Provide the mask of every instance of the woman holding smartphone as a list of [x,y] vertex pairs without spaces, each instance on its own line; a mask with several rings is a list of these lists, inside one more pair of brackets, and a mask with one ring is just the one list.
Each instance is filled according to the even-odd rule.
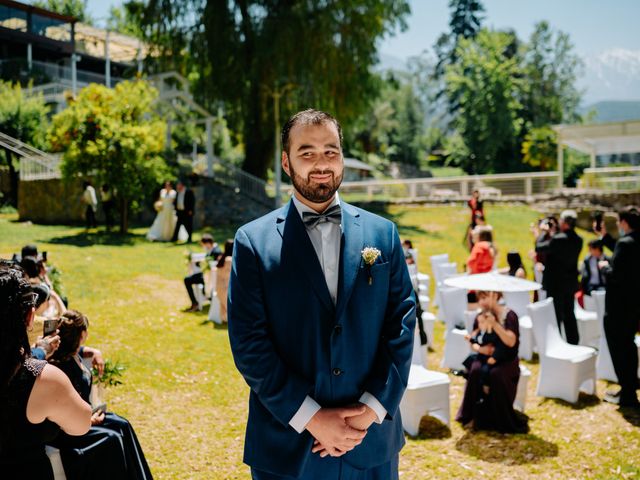
[[[119,479],[142,480],[151,479],[152,476],[134,430],[127,420],[111,412],[107,412],[104,405],[94,409],[91,419],[91,430],[81,437],[73,437],[66,435],[60,436],[51,444],[60,449],[62,460],[68,480],[80,479],[105,480]],[[85,401],[89,401],[92,382],[92,373],[83,365],[80,355],[80,348],[88,336],[88,318],[76,310],[67,310],[60,318],[57,326],[61,340],[60,345],[49,361],[56,365],[67,375],[75,389]]]
[[45,450],[45,444],[56,436],[61,429],[70,436],[84,435],[90,428],[91,408],[73,388],[68,378],[57,368],[42,361],[31,358],[27,330],[33,327],[36,297],[22,269],[10,262],[0,262],[0,468],[3,478],[42,479],[53,479],[53,471]]

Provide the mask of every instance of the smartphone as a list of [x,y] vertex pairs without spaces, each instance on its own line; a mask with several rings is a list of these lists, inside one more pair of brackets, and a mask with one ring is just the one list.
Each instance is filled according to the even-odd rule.
[[106,413],[107,411],[107,407],[106,403],[102,403],[92,408],[92,414],[98,413],[98,412],[102,413]]
[[48,320],[44,320],[43,332],[43,336],[45,337],[55,333],[56,329],[57,329],[58,321],[57,319],[46,319]]

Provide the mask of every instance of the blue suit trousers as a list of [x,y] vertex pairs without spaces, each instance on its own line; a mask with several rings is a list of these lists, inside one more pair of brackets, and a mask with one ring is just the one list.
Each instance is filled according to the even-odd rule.
[[351,466],[341,458],[329,457],[321,458],[317,453],[310,457],[301,477],[284,476],[276,475],[251,468],[252,480],[398,480],[399,457],[398,454],[389,462],[367,470],[360,470]]

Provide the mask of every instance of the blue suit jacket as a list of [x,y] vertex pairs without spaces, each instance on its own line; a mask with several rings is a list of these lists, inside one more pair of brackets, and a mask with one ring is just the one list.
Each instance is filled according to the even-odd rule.
[[[382,424],[373,423],[362,444],[344,456],[344,460],[356,468],[370,468],[388,461],[403,447],[404,438],[398,406],[406,387],[411,360],[415,322],[415,300],[396,227],[392,222],[342,202],[342,241],[337,306],[332,302],[318,258],[295,206],[291,203],[240,228],[236,234],[228,300],[228,322],[231,347],[236,365],[250,387],[249,413],[243,461],[257,469],[281,475],[299,476],[311,454],[313,438],[307,431],[299,434],[288,424],[308,394],[323,407],[344,406],[358,402],[363,392],[369,391],[389,412]],[[361,251],[366,246],[377,247],[382,253],[370,270],[362,261]]]

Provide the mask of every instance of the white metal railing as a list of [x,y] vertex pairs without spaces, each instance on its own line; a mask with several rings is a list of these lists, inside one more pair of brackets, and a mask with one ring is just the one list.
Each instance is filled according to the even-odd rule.
[[24,181],[61,178],[61,174],[59,165],[60,161],[60,157],[51,155],[22,142],[19,140],[0,132],[0,147],[8,149],[20,157],[20,179]]
[[640,166],[630,166],[626,167],[608,167],[588,168],[583,171],[583,175],[579,182],[580,188],[589,188],[603,190],[613,192],[640,192]]
[[[271,190],[268,183],[262,179],[246,172],[232,164],[221,161],[218,157],[214,157],[213,172],[213,178],[220,183],[246,196],[267,206],[272,207],[274,204],[273,196],[268,193]],[[208,176],[208,168],[206,155],[196,155],[195,158],[190,158],[192,166],[194,172],[206,177]],[[186,159],[185,155],[180,158]]]
[[536,195],[548,193],[557,188],[558,182],[558,172],[541,172],[539,173],[521,173],[444,177],[419,178],[409,179],[363,181],[353,182],[343,182],[340,188],[341,196],[351,201],[392,200],[414,201],[445,200],[461,200],[469,197],[473,190],[479,190],[483,198],[503,199],[516,198],[530,198]]
[[[65,81],[71,84],[73,76],[71,67],[57,64],[33,60],[30,67],[27,60],[21,59],[6,59],[0,61],[0,67],[12,64],[17,65],[21,74],[25,76],[31,76],[37,73],[45,76],[50,83]],[[90,83],[106,84],[106,79],[105,75],[86,71],[80,69],[76,69],[76,79],[79,87],[88,85]],[[122,81],[122,78],[115,77],[111,77],[111,84],[114,85]]]

